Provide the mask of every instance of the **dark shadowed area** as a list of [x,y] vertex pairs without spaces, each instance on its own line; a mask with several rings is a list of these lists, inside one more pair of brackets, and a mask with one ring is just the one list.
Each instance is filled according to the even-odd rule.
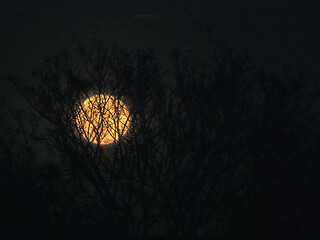
[[[320,81],[318,72],[320,60],[320,1],[238,0],[69,0],[1,0],[0,7],[0,183],[0,239],[97,239],[101,237],[113,239],[147,238],[159,236],[169,239],[207,237],[222,239],[319,239],[320,233],[318,228],[320,192],[318,185],[320,169],[319,159],[320,133]],[[85,109],[84,100],[94,96],[106,96],[114,102],[101,105],[98,100],[90,100],[92,108]],[[118,100],[124,101],[128,110],[125,122],[119,114]],[[108,131],[112,131],[107,145],[103,139]]]

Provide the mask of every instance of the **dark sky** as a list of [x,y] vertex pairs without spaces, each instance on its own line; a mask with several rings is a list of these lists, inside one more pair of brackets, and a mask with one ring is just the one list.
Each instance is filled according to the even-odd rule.
[[218,40],[227,40],[228,44],[238,50],[249,54],[257,64],[265,62],[267,67],[273,68],[285,63],[302,70],[312,77],[317,77],[320,60],[320,0],[232,0],[104,0],[63,0],[0,0],[1,4],[0,9],[0,73],[13,73],[23,78],[29,73],[32,68],[39,66],[42,54],[53,54],[63,47],[68,47],[72,44],[71,37],[76,36],[81,40],[86,41],[96,39],[103,40],[107,43],[112,42],[130,48],[154,46],[162,59],[174,47],[191,48],[199,50],[204,48],[205,42],[203,33],[197,29],[190,16],[191,14],[200,21],[211,25]]
[[[0,0],[0,76],[11,73],[19,77],[27,84],[30,80],[30,73],[32,69],[40,66],[43,54],[52,55],[64,47],[72,48],[72,35],[83,41],[97,39],[129,48],[146,47],[155,47],[161,61],[166,61],[166,57],[174,47],[189,48],[203,52],[207,47],[204,33],[199,30],[192,20],[191,15],[199,21],[211,25],[216,40],[225,40],[227,44],[240,52],[249,54],[255,64],[265,63],[267,70],[273,70],[284,64],[289,64],[296,70],[305,72],[308,77],[319,79],[320,55],[320,0],[103,0]],[[21,97],[0,78],[0,97],[4,97],[7,109],[27,108]],[[38,149],[39,159],[47,159],[50,154],[43,147]]]

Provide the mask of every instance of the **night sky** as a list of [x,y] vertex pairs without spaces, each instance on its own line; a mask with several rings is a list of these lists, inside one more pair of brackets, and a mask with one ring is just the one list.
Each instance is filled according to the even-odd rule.
[[[258,66],[263,65],[266,71],[275,71],[283,65],[289,65],[296,73],[303,73],[310,79],[317,79],[320,60],[320,0],[182,0],[33,0],[0,0],[0,76],[12,74],[20,78],[24,84],[32,84],[34,80],[30,76],[31,70],[40,67],[43,60],[43,55],[53,55],[63,48],[75,50],[74,38],[84,42],[91,42],[95,39],[107,44],[114,44],[130,49],[154,47],[156,54],[165,69],[167,65],[169,53],[173,48],[191,49],[200,55],[208,52],[208,46],[205,33],[197,26],[194,19],[201,23],[210,25],[215,40],[222,41],[239,53],[249,55],[252,63]],[[9,83],[0,82],[0,97],[4,98],[9,109],[18,109],[21,105],[22,99]]]
[[227,44],[239,51],[249,54],[255,62],[273,68],[283,64],[288,64],[303,71],[313,77],[317,76],[320,59],[319,43],[320,39],[320,4],[318,0],[288,1],[270,0],[266,1],[242,0],[227,1],[223,0],[212,1],[196,0],[171,1],[165,0],[127,0],[87,1],[83,0],[67,1],[32,0],[28,1],[16,0],[1,0],[0,17],[0,29],[1,33],[0,48],[0,66],[1,73],[14,73],[24,77],[32,68],[40,66],[42,54],[52,55],[62,48],[71,46],[73,35],[82,41],[88,41],[96,39],[130,48],[143,47],[155,47],[161,58],[165,59],[172,47],[191,48],[198,52],[206,45],[204,34],[197,28],[190,15],[202,22],[210,24],[217,40],[225,40]]

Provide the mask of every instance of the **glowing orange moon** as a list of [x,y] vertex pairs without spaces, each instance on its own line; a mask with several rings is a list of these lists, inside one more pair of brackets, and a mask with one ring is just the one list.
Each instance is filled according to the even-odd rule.
[[125,135],[128,130],[130,123],[129,115],[129,111],[125,104],[121,101],[110,95],[105,95],[101,94],[99,95],[94,95],[86,99],[81,105],[78,109],[76,117],[76,121],[77,127],[79,131],[83,138],[90,142],[95,144],[106,145],[111,144],[119,140],[123,136]]

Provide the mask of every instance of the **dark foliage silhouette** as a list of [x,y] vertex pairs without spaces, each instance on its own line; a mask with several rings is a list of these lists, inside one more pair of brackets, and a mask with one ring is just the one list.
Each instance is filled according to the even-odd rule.
[[[33,76],[40,83],[35,87],[24,87],[12,76],[8,77],[42,120],[46,129],[34,137],[50,148],[57,163],[52,165],[44,165],[33,185],[44,184],[45,198],[54,200],[43,203],[42,218],[50,230],[75,226],[91,226],[99,233],[120,238],[137,235],[149,236],[159,234],[192,237],[200,235],[210,235],[221,238],[254,237],[262,239],[272,239],[276,236],[287,238],[304,233],[311,238],[316,234],[316,228],[312,225],[317,215],[311,211],[316,205],[319,192],[313,184],[319,180],[317,156],[319,143],[319,84],[294,75],[284,67],[279,74],[269,74],[258,68],[250,65],[249,61],[209,39],[212,49],[207,59],[201,60],[190,51],[185,53],[175,50],[170,55],[174,72],[165,73],[160,67],[153,50],[128,51],[117,47],[107,48],[97,42],[93,47],[79,46],[79,57],[75,58],[63,51],[56,56],[46,59],[43,68],[35,71]],[[119,111],[115,110],[111,123],[103,120],[106,104],[97,110],[102,120],[92,128],[96,136],[97,144],[92,143],[84,136],[85,126],[77,124],[79,112],[83,111],[83,101],[96,93],[115,97],[107,101],[123,101],[129,109],[129,119],[124,124],[130,127],[126,134],[116,128],[118,138],[110,146],[101,144],[104,128],[120,125]],[[83,114],[86,121],[94,124],[89,114]],[[3,161],[11,161],[9,155],[3,155]],[[166,78],[174,79],[168,85]],[[38,192],[29,194],[34,198]],[[17,191],[26,198],[22,191]]]

